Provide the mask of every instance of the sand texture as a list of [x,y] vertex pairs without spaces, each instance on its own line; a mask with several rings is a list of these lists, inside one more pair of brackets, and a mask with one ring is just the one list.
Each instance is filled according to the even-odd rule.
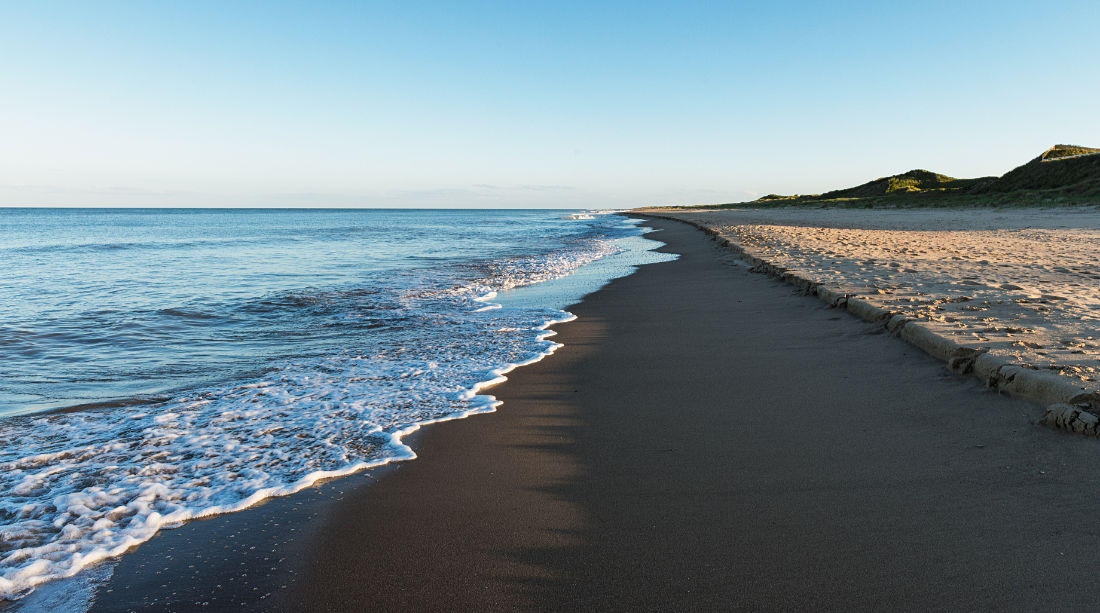
[[705,226],[762,260],[881,309],[895,313],[959,344],[1020,365],[1069,377],[1088,388],[1100,387],[1100,211],[1041,209],[902,210],[866,210],[776,209],[677,213],[671,216]]

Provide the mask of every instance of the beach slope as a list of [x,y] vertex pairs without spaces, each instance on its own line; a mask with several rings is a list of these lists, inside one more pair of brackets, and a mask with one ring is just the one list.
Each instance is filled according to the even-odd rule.
[[416,443],[420,459],[403,465],[376,484],[352,492],[323,518],[308,547],[307,574],[282,604],[314,610],[398,609],[475,610],[588,608],[607,610],[764,608],[1021,609],[1090,607],[1100,580],[1090,571],[1100,559],[1094,521],[1100,511],[1100,453],[1094,441],[1035,426],[1040,408],[988,392],[974,380],[954,376],[921,352],[809,297],[793,295],[790,287],[748,270],[693,228],[671,221],[653,221],[680,260],[647,266],[574,306],[579,321],[559,326],[563,348],[550,359],[514,372],[494,393],[505,402],[498,413],[432,428]]
[[167,610],[639,610],[820,609],[1089,610],[1094,609],[1100,546],[1094,523],[1100,512],[1100,451],[1095,440],[1035,425],[1042,407],[996,394],[876,327],[749,269],[700,231],[678,221],[653,220],[677,261],[644,266],[633,276],[618,279],[572,308],[579,320],[557,326],[563,347],[547,360],[514,371],[494,392],[504,402],[497,412],[429,427],[410,439],[420,458],[162,533],[119,562],[112,579],[98,590],[92,611]]

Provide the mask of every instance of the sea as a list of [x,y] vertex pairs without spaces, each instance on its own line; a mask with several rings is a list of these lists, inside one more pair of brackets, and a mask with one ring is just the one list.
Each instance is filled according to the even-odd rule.
[[324,479],[416,457],[401,439],[422,425],[494,410],[499,403],[484,388],[502,381],[511,369],[540,359],[557,349],[548,326],[574,318],[567,306],[641,265],[677,257],[658,252],[641,220],[601,211],[500,210],[0,209],[0,599],[19,600],[49,580],[71,577],[192,518],[242,510],[266,498],[291,494]]

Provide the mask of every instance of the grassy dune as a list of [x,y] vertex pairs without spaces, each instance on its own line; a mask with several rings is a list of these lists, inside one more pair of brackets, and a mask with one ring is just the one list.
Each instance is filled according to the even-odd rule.
[[920,169],[877,179],[854,187],[832,191],[821,194],[788,196],[773,194],[748,202],[661,208],[730,208],[772,206],[831,206],[855,208],[895,207],[1027,206],[1063,206],[1100,204],[1100,149],[1068,145],[1056,145],[1034,159],[998,177],[961,179]]
[[1100,149],[1076,146],[1074,145],[1055,145],[1041,156],[1044,161],[1049,161],[1060,158],[1073,156],[1086,155],[1100,153]]

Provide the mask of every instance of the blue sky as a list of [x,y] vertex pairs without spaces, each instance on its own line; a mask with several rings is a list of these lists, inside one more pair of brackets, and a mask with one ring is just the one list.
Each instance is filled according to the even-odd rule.
[[469,2],[187,3],[0,2],[0,205],[235,206],[602,207],[740,201],[768,193],[816,193],[919,167],[962,177],[1001,174],[1058,142],[1100,146],[1100,70],[1095,43],[1100,26],[1100,2],[667,2]]

